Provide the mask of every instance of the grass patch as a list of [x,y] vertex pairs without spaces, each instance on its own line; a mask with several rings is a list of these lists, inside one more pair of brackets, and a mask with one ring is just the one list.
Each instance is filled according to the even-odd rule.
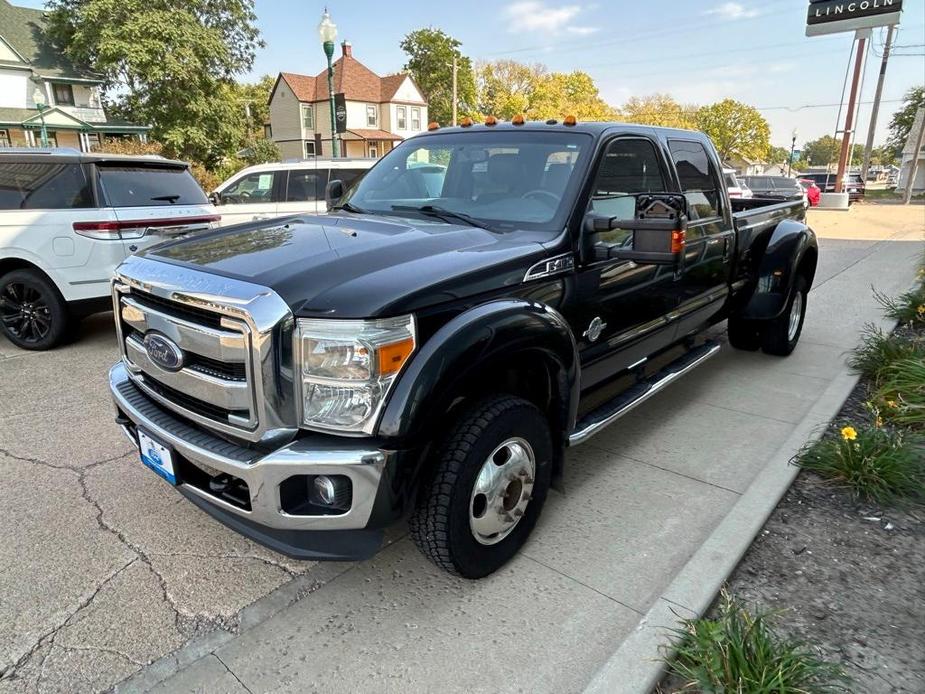
[[887,364],[878,372],[877,387],[874,393],[873,401],[883,419],[896,425],[917,428],[925,428],[925,359],[920,355],[916,357],[900,359]]
[[875,382],[879,377],[881,371],[887,366],[900,360],[913,359],[925,361],[925,340],[913,336],[903,337],[887,334],[872,324],[867,324],[863,330],[861,344],[853,350],[848,360],[849,367],[857,373]]
[[846,425],[841,431],[840,436],[823,438],[805,447],[796,457],[795,463],[804,469],[810,470],[837,484],[849,488],[856,497],[879,503],[910,502],[917,503],[925,499],[925,440],[911,433],[876,427],[863,427],[858,430]]
[[874,291],[876,299],[884,307],[884,312],[888,317],[893,318],[904,324],[909,324],[917,326],[925,326],[925,282],[920,282],[917,287],[896,297],[891,297],[880,292]]
[[838,665],[821,660],[805,645],[784,638],[776,634],[770,622],[771,613],[750,613],[746,607],[724,590],[721,595],[716,617],[684,620],[683,627],[672,631],[679,639],[676,657],[668,663],[670,672],[686,681],[683,691],[694,691],[714,693],[818,693],[844,691],[848,678]]

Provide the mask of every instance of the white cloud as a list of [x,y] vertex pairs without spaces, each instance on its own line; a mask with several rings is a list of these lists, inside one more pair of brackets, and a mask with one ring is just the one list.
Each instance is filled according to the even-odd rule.
[[756,17],[761,13],[756,9],[750,9],[737,2],[725,2],[705,12],[706,15],[711,15],[716,16],[724,20],[736,20]]
[[505,9],[504,14],[508,21],[508,31],[513,33],[528,32],[537,32],[551,35],[565,33],[576,35],[587,35],[598,31],[596,27],[573,25],[572,21],[585,9],[580,5],[575,4],[556,6],[550,6],[543,2],[536,0],[521,0],[512,4]]

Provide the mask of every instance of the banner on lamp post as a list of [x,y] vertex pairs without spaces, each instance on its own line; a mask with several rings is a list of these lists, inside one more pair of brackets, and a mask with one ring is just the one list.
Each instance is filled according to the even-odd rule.
[[336,133],[341,134],[345,133],[347,129],[347,113],[345,95],[344,93],[336,93],[334,97],[335,121]]

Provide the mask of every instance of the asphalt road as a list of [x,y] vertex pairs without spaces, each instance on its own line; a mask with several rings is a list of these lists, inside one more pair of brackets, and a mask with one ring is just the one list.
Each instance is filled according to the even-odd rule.
[[581,690],[714,529],[834,377],[844,369],[844,355],[865,322],[879,317],[869,286],[893,293],[910,285],[925,226],[925,207],[870,206],[843,213],[816,213],[811,221],[822,237],[821,261],[801,347],[787,360],[724,349],[718,357],[587,444],[569,452],[565,494],[554,493],[525,552],[497,575],[479,583],[444,576],[419,556],[399,526],[391,536],[393,543],[373,560],[359,565],[299,563],[249,542],[205,516],[137,462],[133,449],[113,422],[105,375],[117,352],[109,313],[87,319],[80,341],[49,353],[24,353],[0,338],[0,670],[0,693],[104,690],[122,681],[124,690],[143,690],[160,682],[165,691],[508,691],[557,692]]

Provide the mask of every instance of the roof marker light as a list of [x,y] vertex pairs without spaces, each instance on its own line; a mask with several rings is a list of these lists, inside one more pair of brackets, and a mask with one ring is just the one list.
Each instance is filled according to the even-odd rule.
[[439,122],[435,121],[428,123],[428,131],[432,131],[436,130],[440,128],[440,126]]
[[459,122],[460,127],[470,127],[474,124],[473,123],[472,119],[469,117],[465,117]]
[[485,118],[485,125],[488,126],[493,126],[497,125],[498,122],[497,118],[492,115],[490,115]]
[[567,115],[563,122],[564,125],[570,127],[577,125],[577,118],[573,115]]
[[520,126],[525,124],[525,118],[523,114],[518,114],[512,117],[511,123],[516,126]]

